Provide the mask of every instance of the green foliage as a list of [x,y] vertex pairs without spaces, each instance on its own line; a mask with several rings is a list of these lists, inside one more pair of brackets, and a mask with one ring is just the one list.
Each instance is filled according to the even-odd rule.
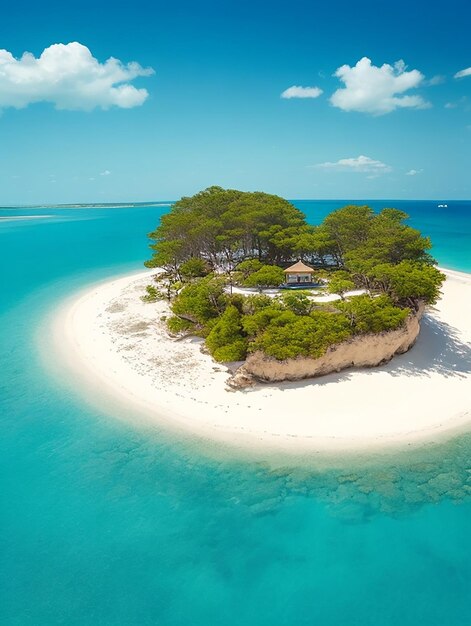
[[353,290],[355,286],[354,282],[350,279],[340,276],[336,275],[341,273],[337,271],[328,282],[327,289],[330,294],[337,294],[343,299],[346,292]]
[[263,268],[264,264],[260,260],[256,259],[246,259],[240,263],[236,266],[236,270],[237,274],[241,281],[245,280],[251,275],[259,270]]
[[168,330],[173,334],[178,334],[189,331],[194,329],[194,324],[189,320],[181,318],[176,316],[172,316],[166,320]]
[[146,288],[146,294],[142,296],[141,295],[141,300],[145,302],[151,303],[163,299],[163,295],[162,294],[155,286],[151,285],[147,285]]
[[250,351],[259,350],[278,360],[282,360],[299,357],[309,357],[316,358],[324,354],[328,347],[344,341],[350,337],[352,331],[348,318],[342,314],[335,314],[319,311],[315,311],[308,316],[299,316],[291,311],[287,311],[272,320],[270,324],[256,338],[250,347]]
[[272,305],[261,308],[250,315],[246,315],[242,320],[243,329],[249,337],[254,338],[270,324],[274,320],[280,320],[286,312],[274,303]]
[[206,262],[199,258],[193,257],[180,264],[179,268],[179,272],[183,279],[187,280],[205,276],[209,273],[209,269]]
[[437,268],[431,265],[423,263],[419,263],[408,260],[404,260],[396,265],[382,264],[375,267],[369,272],[370,278],[374,280],[375,286],[386,293],[390,295],[393,300],[398,303],[408,303],[419,300],[422,300],[428,304],[434,304],[440,296],[440,288],[446,276],[440,272]]
[[255,294],[253,295],[245,296],[243,300],[243,306],[242,310],[245,315],[251,315],[258,311],[272,306],[274,302],[270,296],[263,294]]
[[256,287],[260,289],[271,287],[276,287],[284,282],[284,272],[280,267],[272,265],[264,265],[262,268],[248,276],[243,283],[246,287]]
[[336,245],[339,258],[342,258],[345,253],[360,246],[367,238],[372,220],[374,215],[373,210],[367,206],[349,205],[332,212],[325,218],[323,223],[328,239],[334,241]]
[[227,297],[224,291],[225,285],[224,279],[211,275],[184,286],[183,288],[175,298],[172,304],[172,310],[175,315],[188,319],[197,324],[204,325],[208,320],[218,317],[224,310],[227,301]]
[[396,264],[404,260],[409,260],[426,263],[433,263],[432,259],[428,252],[431,247],[430,239],[421,235],[419,231],[405,224],[404,221],[408,216],[401,211],[388,208],[383,210],[371,220],[367,238],[358,247],[348,250],[345,256],[345,263],[353,272],[366,273],[377,265],[386,263]]
[[308,315],[314,308],[315,304],[312,300],[306,293],[295,290],[297,291],[282,293],[281,300],[284,307],[298,315]]
[[245,360],[247,349],[247,339],[243,333],[240,313],[235,306],[229,305],[224,312],[211,327],[210,331],[206,338],[206,345],[217,362]]
[[191,257],[197,257],[205,260],[213,266],[227,265],[232,269],[236,259],[252,257],[256,256],[274,262],[289,258],[289,252],[276,239],[285,239],[284,234],[298,231],[305,226],[305,218],[302,212],[287,201],[277,196],[258,192],[243,192],[235,190],[226,190],[219,187],[211,187],[191,197],[184,197],[173,205],[170,212],[162,217],[158,228],[149,235],[152,242],[153,257],[146,265],[151,266],[175,267]]
[[335,303],[335,306],[347,316],[350,321],[354,334],[377,333],[390,330],[394,330],[402,325],[410,312],[409,308],[402,308],[395,306],[387,295],[372,297],[366,294],[352,297],[347,301]]

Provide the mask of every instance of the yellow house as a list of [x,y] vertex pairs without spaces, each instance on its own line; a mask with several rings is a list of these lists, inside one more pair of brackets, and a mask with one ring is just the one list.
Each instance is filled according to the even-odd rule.
[[305,264],[301,261],[298,262],[284,270],[285,276],[285,282],[288,284],[293,284],[314,283],[314,270],[310,267]]

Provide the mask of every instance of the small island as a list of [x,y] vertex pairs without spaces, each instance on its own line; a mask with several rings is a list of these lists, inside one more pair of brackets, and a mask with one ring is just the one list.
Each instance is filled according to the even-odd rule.
[[256,383],[294,380],[327,374],[354,366],[376,366],[409,349],[417,339],[424,307],[437,301],[445,276],[435,267],[436,261],[430,256],[431,241],[405,223],[408,216],[398,209],[386,208],[376,215],[368,206],[346,206],[331,213],[317,226],[308,225],[302,211],[278,196],[212,187],[176,203],[151,235],[153,256],[146,266],[160,268],[143,299],[148,302],[168,300],[172,314],[165,321],[172,337],[198,336],[204,339],[206,348],[215,360],[224,363],[242,362],[229,383],[235,389]]
[[471,380],[471,275],[436,267],[429,239],[407,224],[407,215],[390,207],[376,213],[366,206],[346,206],[331,213],[317,227],[307,223],[304,214],[283,198],[262,193],[249,193],[212,187],[173,205],[150,235],[152,253],[147,270],[118,277],[91,287],[63,307],[55,321],[55,344],[76,383],[92,401],[122,419],[141,419],[202,445],[208,442],[211,453],[224,448],[261,458],[322,459],[324,455],[338,464],[352,455],[428,445],[470,428],[468,391]]

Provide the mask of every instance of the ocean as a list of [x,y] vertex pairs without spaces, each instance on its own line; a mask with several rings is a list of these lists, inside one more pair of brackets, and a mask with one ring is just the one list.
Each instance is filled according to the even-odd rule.
[[[0,220],[0,270],[2,291],[0,301],[1,373],[0,506],[0,625],[71,626],[289,625],[352,626],[464,626],[470,624],[471,524],[471,436],[467,435],[421,454],[412,453],[384,459],[376,457],[354,467],[318,470],[288,466],[274,469],[264,462],[236,460],[177,440],[159,429],[117,419],[74,390],[73,381],[62,380],[45,367],[51,315],[69,295],[93,282],[140,268],[148,255],[146,236],[169,206],[166,202],[128,207],[68,208],[32,207],[0,209],[0,218],[22,215],[51,215],[41,220]],[[410,223],[432,237],[435,257],[447,268],[471,272],[471,201],[449,202],[446,209],[431,201],[357,201],[377,209],[390,205],[410,213]],[[348,201],[301,201],[293,201],[313,223]]]

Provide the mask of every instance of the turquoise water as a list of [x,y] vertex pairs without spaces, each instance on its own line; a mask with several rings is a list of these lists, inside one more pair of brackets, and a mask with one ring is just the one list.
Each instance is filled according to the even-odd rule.
[[[272,469],[264,463],[217,459],[175,440],[157,429],[118,420],[94,408],[73,391],[73,381],[58,381],[43,369],[38,343],[48,346],[47,317],[65,297],[93,281],[140,267],[147,254],[144,234],[152,230],[165,207],[143,207],[111,209],[21,209],[20,214],[47,214],[55,217],[36,221],[0,221],[0,265],[2,296],[0,301],[2,436],[0,440],[1,482],[0,625],[71,625],[310,625],[453,626],[470,625],[471,524],[471,437],[466,436],[426,452],[321,471],[287,467]],[[471,203],[452,203],[444,210],[429,202],[384,202],[409,211],[415,224],[434,238],[434,253],[444,266],[471,271]],[[314,221],[341,203],[301,201],[295,203]],[[15,210],[0,209],[0,217],[14,214]]]

